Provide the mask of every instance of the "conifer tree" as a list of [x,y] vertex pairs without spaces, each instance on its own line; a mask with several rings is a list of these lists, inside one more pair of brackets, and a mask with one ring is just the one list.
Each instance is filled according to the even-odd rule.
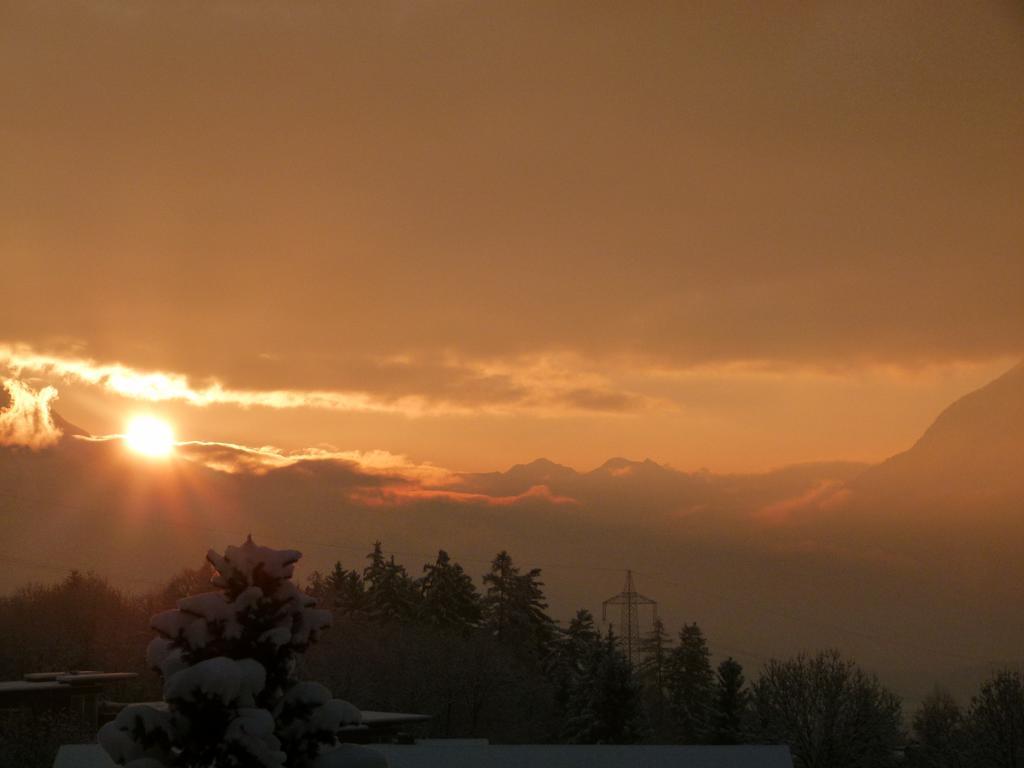
[[398,623],[407,621],[413,617],[419,601],[419,595],[413,582],[404,567],[396,562],[393,555],[389,558],[384,557],[381,542],[376,541],[373,550],[367,557],[371,562],[364,571],[363,580],[366,589],[365,602],[367,612],[373,620],[383,623]]
[[730,656],[718,665],[716,678],[715,707],[713,729],[713,743],[729,745],[743,743],[743,732],[749,708],[750,696],[746,689],[742,665]]
[[566,739],[571,743],[596,744],[623,744],[634,743],[641,737],[639,688],[634,678],[631,666],[619,647],[610,627],[606,638],[594,641],[586,634],[580,636],[580,647],[585,650],[586,656],[580,660],[581,665],[571,682],[566,721]]
[[566,643],[568,647],[570,657],[578,662],[586,658],[600,641],[601,636],[595,625],[595,621],[591,612],[586,609],[580,609],[570,621],[569,625],[565,632]]
[[327,590],[325,578],[318,570],[314,570],[307,579],[307,583],[304,589],[305,593],[316,600],[317,602],[322,604],[327,595]]
[[684,625],[680,632],[678,645],[670,652],[668,659],[666,685],[668,696],[669,709],[677,739],[683,743],[691,744],[706,743],[709,738],[714,697],[714,675],[710,662],[710,652],[703,634],[698,625],[694,623]]
[[644,701],[649,717],[650,723],[659,738],[669,738],[667,695],[666,690],[669,659],[672,650],[671,639],[661,619],[655,616],[651,631],[642,638],[640,647],[643,660],[639,668],[639,676],[642,687]]
[[321,605],[345,615],[365,612],[367,608],[366,592],[361,575],[356,571],[343,568],[340,562],[336,562],[330,572],[325,577],[315,571],[311,576],[307,592],[318,599]]
[[570,621],[569,626],[564,630],[559,630],[558,636],[553,653],[546,659],[545,670],[555,687],[555,701],[566,722],[571,718],[570,703],[574,691],[595,655],[601,642],[601,636],[596,628],[593,616],[588,609],[580,609]]
[[485,621],[492,634],[500,640],[533,653],[544,654],[553,639],[555,627],[554,622],[546,612],[547,606],[543,592],[543,583],[539,579],[541,570],[536,568],[522,575],[507,552],[502,550],[492,562],[491,571],[482,578],[486,588],[483,604]]
[[446,551],[440,549],[434,563],[423,566],[424,575],[415,583],[421,596],[420,615],[427,623],[445,627],[469,630],[478,625],[482,616],[481,598],[469,576],[458,563],[453,563]]
[[240,547],[228,547],[223,556],[211,550],[206,557],[216,570],[212,583],[221,590],[180,599],[178,608],[155,615],[150,623],[159,636],[151,641],[146,657],[163,678],[167,711],[139,704],[127,707],[99,731],[99,742],[116,763],[134,768],[332,768],[384,765],[379,753],[338,743],[341,727],[360,723],[360,712],[349,703],[332,698],[328,689],[314,682],[300,682],[295,673],[299,657],[330,623],[330,613],[313,607],[315,603],[290,581],[299,552],[259,547],[250,538]]
[[646,686],[663,694],[665,689],[665,681],[668,658],[671,651],[671,640],[660,617],[654,617],[651,631],[641,640],[640,649],[643,660],[639,669],[641,678]]
[[378,540],[374,542],[372,551],[365,558],[370,561],[363,571],[363,579],[367,592],[372,592],[377,589],[384,579],[387,568],[387,559],[383,553],[382,542]]

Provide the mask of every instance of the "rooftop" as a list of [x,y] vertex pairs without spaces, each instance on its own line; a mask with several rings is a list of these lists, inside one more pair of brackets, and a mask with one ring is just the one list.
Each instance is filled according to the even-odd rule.
[[[787,746],[672,746],[640,745],[490,745],[477,742],[454,742],[433,741],[414,745],[370,745],[385,755],[391,768],[792,768],[793,762]],[[88,745],[61,746],[53,768],[117,768],[98,746]]]

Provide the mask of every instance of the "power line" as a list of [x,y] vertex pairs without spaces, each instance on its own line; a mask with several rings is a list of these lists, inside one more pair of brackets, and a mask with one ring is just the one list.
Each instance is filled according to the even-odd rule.
[[[908,640],[895,635],[884,636],[876,633],[869,632],[803,615],[761,604],[755,601],[753,605],[753,610],[804,625],[814,625],[831,631],[856,637],[885,645],[898,645],[918,651],[977,664],[997,665],[1003,662],[922,645],[912,640]],[[646,577],[653,578],[671,586],[684,588],[688,585],[670,579],[660,574],[650,573],[642,573]],[[730,597],[707,590],[702,587],[703,592],[723,601],[729,601]]]
[[[220,528],[176,520],[150,518],[147,523],[179,528],[185,528],[238,537],[244,537],[253,532]],[[98,514],[101,509],[65,502],[44,500],[1,490],[0,495],[27,502],[64,508],[73,511],[90,514]],[[366,549],[362,546],[341,544],[333,542],[302,539],[290,539],[283,544],[287,546],[312,546],[326,549],[357,552],[366,555]],[[614,567],[559,563],[547,563],[534,566],[546,570],[578,570],[596,572],[620,573],[623,569]],[[436,557],[437,552],[388,550],[389,554],[404,557],[420,557],[430,559]],[[490,565],[494,559],[459,557],[460,562]]]
[[[65,565],[61,566],[29,559],[0,552],[0,561],[12,562],[29,567],[63,573],[82,572],[95,572],[96,569],[86,566],[73,566]],[[128,581],[144,583],[161,587],[166,586],[167,581],[159,581],[130,575],[123,571],[117,571],[105,570],[109,574],[115,574]]]
[[[886,645],[899,645],[909,649],[977,664],[995,665],[1002,662],[930,647],[894,635],[886,636],[794,613],[755,602],[752,604],[753,610],[804,625],[813,625],[838,633]],[[251,533],[174,520],[149,518],[148,523],[172,527],[206,531],[226,536],[242,537]],[[0,490],[0,496],[38,504],[45,504],[78,512],[95,514],[99,512],[97,508],[65,502],[34,499],[23,494]],[[293,539],[285,545],[292,546],[313,546],[328,549],[366,553],[363,547],[326,541],[298,540]],[[595,572],[621,572],[621,568],[576,564],[548,564],[536,566],[544,570],[560,569]],[[683,588],[691,586],[657,573],[649,572],[642,573],[633,571],[639,575],[661,581],[668,585]],[[404,557],[418,557],[433,558],[437,553],[405,551],[393,551],[389,553]],[[735,598],[707,589],[702,585],[700,591],[726,603],[735,603]],[[31,566],[66,572],[80,570],[54,564],[44,565],[37,562]],[[493,560],[474,558],[459,558],[463,562],[489,565]],[[136,577],[135,581],[161,585],[165,583]],[[760,658],[755,653],[737,650],[745,655]],[[8,560],[20,560],[30,565],[26,559],[7,556]]]

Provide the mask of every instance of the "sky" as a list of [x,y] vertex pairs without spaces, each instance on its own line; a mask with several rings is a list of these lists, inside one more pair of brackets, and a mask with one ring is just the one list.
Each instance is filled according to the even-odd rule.
[[1024,141],[1024,10],[1012,2],[704,3],[226,2],[202,4],[98,1],[86,3],[0,2],[0,261],[0,373],[44,393],[59,413],[96,435],[118,433],[129,416],[146,411],[171,421],[179,438],[301,450],[380,451],[461,471],[493,470],[542,456],[586,470],[613,456],[648,457],[679,468],[737,472],[826,459],[877,461],[908,447],[946,405],[1024,358]]

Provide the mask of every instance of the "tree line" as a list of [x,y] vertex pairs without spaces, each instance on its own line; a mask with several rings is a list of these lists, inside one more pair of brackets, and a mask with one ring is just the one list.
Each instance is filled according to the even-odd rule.
[[[307,589],[335,612],[337,626],[357,627],[363,636],[406,637],[399,654],[409,654],[405,664],[395,659],[384,667],[418,667],[439,683],[433,735],[461,735],[575,743],[788,744],[801,768],[863,768],[898,764],[921,768],[1024,768],[1024,674],[1004,669],[983,682],[965,709],[961,707],[941,689],[927,697],[906,728],[900,699],[873,676],[833,649],[765,663],[754,680],[748,683],[742,664],[730,656],[714,666],[708,641],[697,622],[685,623],[674,637],[657,618],[641,645],[642,661],[634,670],[610,629],[602,635],[590,611],[580,609],[564,628],[548,615],[540,569],[522,571],[504,551],[495,556],[478,592],[470,575],[443,550],[414,577],[385,553],[378,541],[368,555],[366,567],[346,569],[338,562],[328,574],[313,573]],[[445,636],[462,644],[444,663],[433,644]],[[468,670],[460,665],[474,653],[486,661]],[[466,703],[475,716],[459,723],[457,713]],[[400,685],[383,694],[392,704]],[[472,697],[482,689],[489,692],[486,702]],[[492,708],[501,711],[497,720],[488,720]],[[329,654],[324,674],[339,654]]]
[[[504,743],[788,743],[800,768],[906,765],[915,768],[1024,768],[1024,676],[1010,669],[994,673],[963,708],[948,693],[934,691],[905,724],[899,698],[871,675],[833,649],[765,663],[751,681],[739,661],[729,657],[716,665],[706,637],[697,622],[686,623],[674,635],[658,620],[642,641],[642,661],[633,668],[610,629],[602,632],[591,613],[582,608],[563,626],[550,616],[540,569],[522,569],[507,552],[497,553],[478,583],[443,550],[413,575],[377,542],[360,565],[348,569],[338,562],[326,573],[313,572],[305,590],[333,613],[334,626],[305,657],[306,673],[363,708],[431,714],[420,735],[440,737],[481,737]],[[160,698],[159,679],[144,667],[150,615],[175,605],[178,598],[209,590],[209,568],[185,570],[160,589],[142,595],[119,591],[98,576],[73,573],[57,584],[28,586],[0,599],[0,679],[16,679],[27,672],[59,668],[93,668],[138,671],[141,677],[121,693],[130,701]],[[20,729],[9,712],[0,726],[0,764],[48,765],[59,737],[67,742],[67,723],[54,728],[50,743],[38,725]]]

